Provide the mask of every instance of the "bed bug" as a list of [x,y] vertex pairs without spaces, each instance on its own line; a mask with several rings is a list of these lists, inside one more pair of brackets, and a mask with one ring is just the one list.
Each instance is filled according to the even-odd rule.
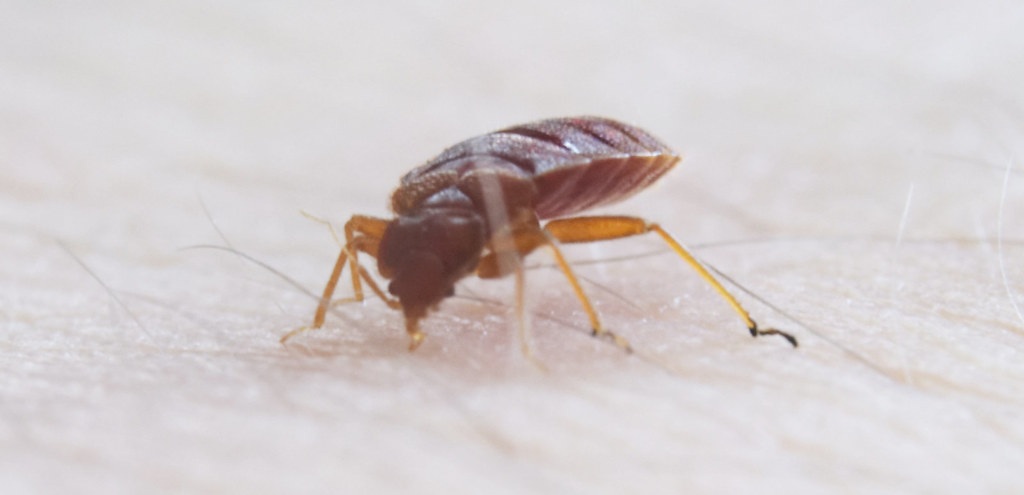
[[[425,339],[419,323],[446,298],[453,295],[456,282],[472,275],[487,279],[516,275],[517,305],[522,320],[523,257],[540,247],[548,247],[587,315],[593,335],[607,338],[629,351],[628,341],[606,329],[560,248],[560,244],[594,242],[655,233],[727,301],[744,322],[752,335],[780,335],[796,347],[796,338],[777,329],[761,329],[731,294],[690,253],[658,224],[633,216],[576,216],[585,210],[619,201],[643,190],[675,166],[682,158],[646,131],[617,121],[598,117],[552,118],[507,128],[459,142],[431,160],[407,173],[391,196],[392,219],[353,215],[344,226],[345,240],[310,325],[283,335],[282,343],[301,331],[322,327],[343,268],[349,264],[354,296],[340,302],[364,300],[363,282],[392,309],[403,311],[411,351]],[[376,258],[379,275],[389,281],[386,294],[358,259],[361,253]]]

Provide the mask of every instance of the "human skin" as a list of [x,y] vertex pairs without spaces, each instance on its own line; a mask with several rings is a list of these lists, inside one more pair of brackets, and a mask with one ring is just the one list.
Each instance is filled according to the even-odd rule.
[[[0,485],[18,492],[108,491],[617,493],[770,492],[1014,492],[1022,488],[1024,429],[1019,421],[1024,321],[1014,306],[1024,303],[1024,175],[1021,170],[1020,10],[932,4],[927,12],[877,4],[853,12],[777,3],[768,11],[669,3],[644,9],[520,4],[515,9],[443,3],[394,9],[362,5],[263,7],[110,3],[80,11],[37,4],[14,6],[0,22],[0,202],[0,364]],[[606,326],[630,341],[634,354],[589,336],[586,316],[559,272],[540,266],[527,272],[528,340],[540,367],[524,357],[518,345],[512,280],[468,281],[422,324],[427,340],[410,354],[400,315],[373,299],[336,308],[321,329],[278,344],[280,335],[310,322],[317,302],[279,276],[228,251],[195,245],[228,246],[268,264],[313,294],[320,292],[339,249],[327,228],[298,214],[302,209],[340,226],[353,213],[387,216],[387,198],[401,174],[464,138],[540,117],[602,114],[644,127],[687,157],[660,184],[601,213],[638,215],[657,222],[751,293],[727,284],[759,323],[795,334],[799,349],[773,336],[753,339],[730,307],[653,236],[567,248]],[[550,264],[542,250],[529,263]]]

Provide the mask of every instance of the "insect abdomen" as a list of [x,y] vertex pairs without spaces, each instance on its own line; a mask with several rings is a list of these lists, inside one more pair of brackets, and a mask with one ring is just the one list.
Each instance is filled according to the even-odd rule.
[[531,179],[537,188],[534,209],[540,219],[570,215],[587,209],[620,201],[645,188],[662,176],[680,160],[679,156],[664,144],[643,130],[617,121],[596,117],[576,117],[544,120],[505,129],[466,140],[447,149],[431,161],[407,174],[402,179],[403,189],[417,193],[404,195],[399,209],[409,209],[456,183],[465,175],[484,168],[497,170]]
[[571,215],[595,207],[621,201],[647,187],[671,169],[681,158],[664,144],[643,130],[617,121],[594,117],[549,120],[512,128],[507,131],[555,142],[562,141],[562,146],[574,151],[576,159],[536,170],[534,180],[538,190],[535,208],[540,219]]

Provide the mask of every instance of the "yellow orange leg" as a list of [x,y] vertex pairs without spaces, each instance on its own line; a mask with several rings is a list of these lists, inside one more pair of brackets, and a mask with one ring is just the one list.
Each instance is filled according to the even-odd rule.
[[388,220],[360,215],[353,215],[346,223],[344,228],[346,239],[346,245],[343,251],[347,251],[349,255],[350,269],[355,300],[362,301],[363,295],[358,266],[358,251],[364,252],[376,258],[381,238],[389,222]]
[[346,245],[341,249],[328,281],[324,289],[311,325],[298,328],[287,333],[281,337],[280,342],[284,343],[296,335],[308,330],[317,329],[323,325],[327,311],[332,304],[331,299],[344,268],[345,262],[349,262],[351,268],[354,296],[344,301],[363,301],[363,294],[361,280],[365,279],[370,285],[374,292],[384,300],[392,308],[395,302],[386,297],[369,275],[358,263],[357,253],[361,251],[376,257],[381,237],[388,224],[387,220],[357,215],[352,217],[345,225]]
[[[369,285],[372,291],[376,295],[391,309],[401,309],[401,304],[399,300],[390,296],[383,291],[362,264],[358,266],[361,279]],[[339,299],[331,301],[330,306],[332,307],[353,302],[361,302],[362,299],[357,299],[353,296],[348,298]]]
[[726,290],[696,258],[660,226],[637,217],[613,216],[595,216],[593,217],[580,217],[552,220],[545,225],[544,230],[563,243],[595,242],[645,234],[653,232],[659,235],[670,247],[678,255],[685,261],[728,302],[733,309],[745,322],[752,336],[778,335],[784,338],[795,348],[798,344],[797,338],[787,333],[776,329],[761,329],[731,293]]
[[[580,302],[589,319],[593,335],[610,339],[619,347],[630,353],[632,349],[627,340],[604,328],[589,298],[583,290],[578,278],[560,250],[557,239],[545,231],[534,228],[527,228],[512,233],[515,248],[519,253],[510,253],[494,252],[482,258],[477,269],[477,275],[482,278],[495,278],[507,274],[507,262],[501,262],[507,256],[515,256],[519,259],[540,246],[547,246],[551,251],[556,263],[570,284],[577,298]],[[521,266],[515,265],[516,269],[521,270]]]

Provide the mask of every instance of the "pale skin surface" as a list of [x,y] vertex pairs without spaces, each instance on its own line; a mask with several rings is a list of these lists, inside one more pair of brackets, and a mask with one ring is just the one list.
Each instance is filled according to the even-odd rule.
[[[820,11],[805,5],[773,5],[769,12],[679,5],[606,10],[521,4],[501,11],[432,2],[430,9],[291,4],[278,10],[149,7],[112,2],[86,10],[26,4],[8,9],[0,24],[0,410],[0,483],[6,493],[91,491],[524,493],[863,492],[1012,492],[1024,490],[1024,425],[1021,421],[1024,323],[1014,306],[1024,304],[1024,203],[1021,10],[932,4],[925,10]],[[459,139],[535,118],[596,113],[642,125],[688,157],[658,187],[603,212],[644,216],[661,224],[700,256],[810,327],[803,327],[739,291],[736,295],[761,325],[783,327],[801,339],[796,351],[778,337],[751,338],[730,307],[654,237],[566,249],[570,261],[660,251],[661,255],[577,267],[581,275],[616,293],[585,284],[607,328],[630,340],[634,355],[589,337],[586,318],[563,278],[548,268],[525,273],[532,348],[545,373],[522,356],[515,331],[513,278],[460,285],[457,292],[501,302],[501,306],[454,298],[423,323],[426,341],[410,355],[400,315],[374,300],[332,312],[323,328],[278,345],[280,335],[310,322],[317,302],[265,270],[221,250],[178,250],[193,244],[223,244],[202,205],[233,247],[261,259],[318,294],[338,252],[326,228],[297,214],[303,208],[340,226],[352,213],[386,216],[386,199],[401,174]],[[108,292],[54,240],[61,239],[113,292]],[[542,249],[529,262],[551,263]]]

